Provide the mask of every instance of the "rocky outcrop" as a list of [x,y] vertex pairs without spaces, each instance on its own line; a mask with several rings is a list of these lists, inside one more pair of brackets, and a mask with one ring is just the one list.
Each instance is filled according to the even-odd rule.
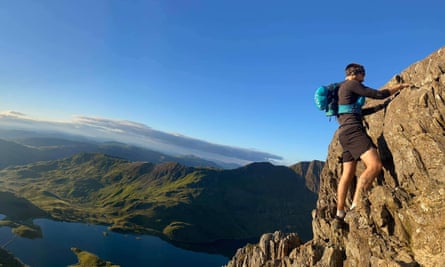
[[249,245],[237,251],[237,256],[230,261],[228,266],[248,266],[252,267],[269,266],[275,266],[280,265],[285,266],[289,265],[290,261],[289,255],[293,249],[301,245],[301,241],[299,237],[296,233],[285,234],[278,231],[274,233],[264,234],[257,245]]
[[[316,209],[312,213],[314,239],[304,244],[285,241],[296,234],[275,233],[265,244],[251,245],[239,250],[227,266],[427,266],[445,266],[445,90],[445,46],[423,60],[412,65],[399,74],[403,81],[413,84],[411,89],[404,89],[385,109],[367,117],[365,123],[371,137],[377,146],[384,165],[384,170],[374,183],[372,188],[362,200],[362,208],[347,215],[348,227],[343,230],[335,230],[332,225],[336,208],[336,190],[341,171],[341,165],[338,161],[342,151],[336,132],[330,145],[326,163],[321,174],[319,196]],[[368,106],[379,105],[382,101],[367,101]],[[357,174],[364,170],[364,166],[359,164]],[[388,84],[397,83],[395,76]],[[352,201],[349,195],[348,204]]]

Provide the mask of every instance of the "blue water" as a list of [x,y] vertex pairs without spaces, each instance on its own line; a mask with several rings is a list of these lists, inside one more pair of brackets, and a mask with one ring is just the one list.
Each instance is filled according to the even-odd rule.
[[[105,226],[91,225],[80,223],[59,222],[46,219],[37,219],[33,222],[41,227],[43,234],[43,238],[32,240],[15,236],[9,227],[0,227],[0,246],[7,244],[6,249],[16,256],[24,263],[33,267],[51,267],[66,266],[78,263],[77,258],[70,248],[75,247],[95,254],[104,260],[110,261],[123,267],[153,266],[151,267],[186,266],[194,267],[199,266],[221,266],[227,263],[230,259],[220,255],[203,253],[186,250],[176,247],[157,237],[147,235],[139,236],[109,232]],[[105,237],[104,232],[108,233]]]

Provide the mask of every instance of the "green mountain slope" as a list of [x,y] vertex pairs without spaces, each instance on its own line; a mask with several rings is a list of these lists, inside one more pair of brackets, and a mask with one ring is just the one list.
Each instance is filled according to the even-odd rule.
[[299,232],[303,239],[311,239],[311,210],[315,207],[316,195],[305,187],[305,181],[289,168],[265,163],[255,163],[238,169],[228,170],[186,167],[176,163],[155,164],[143,162],[133,162],[100,154],[83,153],[63,159],[7,168],[0,171],[0,185],[2,189],[14,192],[19,196],[27,199],[55,219],[95,223],[108,224],[112,230],[154,234],[175,242],[203,243],[226,239],[243,239],[254,238],[265,232],[279,230]]
[[288,167],[293,170],[299,175],[305,179],[306,183],[306,187],[309,189],[313,192],[318,194],[320,182],[320,176],[325,163],[321,161],[315,160],[308,162],[300,162],[290,166]]

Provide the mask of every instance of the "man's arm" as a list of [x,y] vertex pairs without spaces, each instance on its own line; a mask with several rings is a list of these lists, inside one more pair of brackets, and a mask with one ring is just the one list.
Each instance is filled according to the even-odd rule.
[[364,116],[372,114],[381,110],[387,107],[387,105],[391,102],[393,98],[388,98],[384,103],[377,105],[373,107],[369,107],[362,109],[362,113],[360,113]]
[[[388,104],[393,100],[395,96],[388,99],[383,103],[375,106],[362,109],[362,115],[364,116],[372,114],[387,107]],[[411,85],[407,84],[403,83],[404,84],[399,84],[384,90],[390,91],[388,92],[392,95],[393,95],[400,92],[403,89],[410,86]]]
[[357,94],[363,96],[375,99],[383,99],[388,97],[409,86],[409,84],[401,83],[403,84],[397,84],[384,89],[378,90],[364,86],[358,86],[354,87],[352,91]]

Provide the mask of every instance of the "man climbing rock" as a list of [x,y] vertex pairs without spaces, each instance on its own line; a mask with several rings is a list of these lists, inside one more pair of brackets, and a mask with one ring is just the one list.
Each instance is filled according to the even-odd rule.
[[345,207],[345,202],[348,190],[355,175],[358,161],[362,160],[366,168],[362,174],[358,178],[352,204],[350,210],[354,209],[359,203],[362,191],[369,189],[374,179],[381,171],[382,167],[382,163],[376,148],[371,139],[367,134],[363,125],[362,116],[370,114],[382,109],[386,105],[380,105],[376,107],[364,109],[360,106],[365,102],[360,100],[361,97],[367,97],[375,99],[385,99],[410,85],[402,83],[380,90],[372,89],[363,84],[365,77],[365,70],[363,66],[355,63],[351,63],[345,68],[346,77],[345,81],[341,83],[338,93],[338,106],[339,114],[337,117],[339,124],[339,140],[343,149],[342,158],[343,171],[337,189],[337,206],[336,217],[334,221],[334,227],[339,228],[345,226],[344,219],[346,214]]

